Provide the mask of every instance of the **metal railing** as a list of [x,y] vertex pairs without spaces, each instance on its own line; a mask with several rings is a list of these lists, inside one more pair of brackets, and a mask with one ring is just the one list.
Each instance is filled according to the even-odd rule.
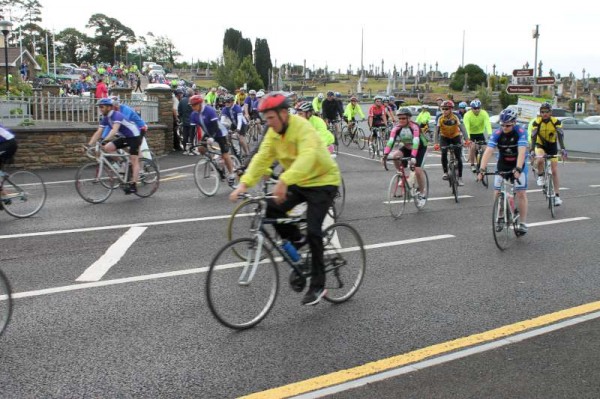
[[[96,104],[97,99],[86,96],[72,96],[57,97],[35,93],[34,96],[5,99],[0,99],[0,122],[7,126],[17,126],[27,119],[35,123],[41,122],[84,123],[94,123],[99,121],[99,114]],[[144,99],[125,99],[120,102],[131,106],[146,123],[159,122],[158,99],[151,97]]]

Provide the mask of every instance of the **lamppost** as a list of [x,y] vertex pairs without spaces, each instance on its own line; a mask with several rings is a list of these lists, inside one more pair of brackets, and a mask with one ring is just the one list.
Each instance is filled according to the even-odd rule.
[[0,23],[0,30],[4,37],[4,46],[5,62],[6,84],[6,91],[8,96],[9,90],[9,78],[8,55],[8,46],[7,37],[10,32],[13,25],[11,21],[2,20]]
[[534,86],[534,95],[538,95],[537,76],[537,62],[538,44],[538,40],[540,35],[539,30],[539,25],[536,25],[535,30],[532,32],[532,36],[535,40],[535,58],[533,66],[534,72],[534,77],[533,82]]

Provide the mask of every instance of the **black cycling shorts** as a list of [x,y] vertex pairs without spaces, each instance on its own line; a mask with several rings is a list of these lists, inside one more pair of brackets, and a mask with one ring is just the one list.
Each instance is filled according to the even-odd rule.
[[139,149],[141,145],[142,141],[142,136],[137,136],[135,137],[119,137],[111,142],[117,147],[115,148],[120,149],[125,147],[129,147],[129,151],[130,155],[138,156],[139,152]]

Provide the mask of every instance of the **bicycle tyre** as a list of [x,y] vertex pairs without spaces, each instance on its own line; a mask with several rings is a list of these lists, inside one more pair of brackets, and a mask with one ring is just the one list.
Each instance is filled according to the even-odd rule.
[[341,140],[343,144],[348,148],[351,143],[353,138],[352,135],[347,126],[344,126],[342,130],[341,136]]
[[7,213],[17,218],[25,218],[33,216],[40,211],[45,203],[47,194],[46,188],[42,178],[34,172],[23,170],[11,173],[3,183],[3,190],[14,191],[10,198],[1,197],[2,206]]
[[[227,234],[227,240],[232,241],[241,238],[250,237],[254,234],[261,216],[261,202],[257,200],[248,199],[239,203],[234,209],[228,221]],[[263,228],[267,230],[271,238],[275,239],[279,236],[273,226],[274,225],[264,225]],[[265,241],[264,244],[268,249],[273,250],[269,242]],[[236,253],[236,254],[240,260],[245,260],[244,255]]]
[[4,273],[0,269],[0,336],[4,332],[10,320],[12,314],[12,310],[13,304],[11,287],[8,279]]
[[[423,192],[423,198],[425,199],[425,203],[421,206],[419,206],[419,204],[418,195],[413,198],[416,208],[419,210],[423,209],[426,205],[429,193],[429,181],[428,176],[426,170],[422,167],[422,171],[424,175],[425,182],[425,186]],[[417,192],[421,192],[420,187],[417,186]]]
[[366,140],[367,140],[364,132],[362,128],[358,127],[356,130],[355,138],[357,141],[357,145],[360,150],[364,150],[364,149],[366,145]]
[[456,203],[458,203],[459,202],[458,197],[458,183],[457,170],[453,163],[449,167],[449,176],[450,184],[452,189],[452,193],[454,197]]
[[[277,265],[270,251],[263,244],[260,249],[266,253],[265,259],[261,257],[255,267],[253,262],[258,246],[256,238],[241,238],[228,243],[220,249],[211,261],[207,272],[205,292],[209,309],[215,318],[222,324],[227,327],[238,330],[248,329],[254,326],[264,319],[273,306],[279,289],[279,274]],[[248,255],[240,262],[237,254],[245,251]],[[254,306],[255,300],[260,300],[260,304]],[[266,283],[261,282],[264,277]],[[248,274],[252,277],[247,279]]]
[[196,185],[202,194],[209,197],[215,195],[219,188],[220,180],[221,180],[219,172],[213,162],[206,157],[202,157],[196,164],[194,168],[194,180]]
[[325,271],[327,278],[326,286],[327,292],[324,298],[328,301],[334,303],[343,303],[355,295],[363,281],[366,270],[366,253],[362,238],[355,228],[348,224],[344,223],[334,223],[324,230],[323,234],[324,240],[324,255]]
[[[485,174],[484,175],[481,181],[482,185],[487,189],[489,188],[489,176]],[[483,152],[479,151],[477,153],[477,171],[481,170],[480,169],[481,163],[482,153]]]
[[76,173],[75,180],[75,187],[78,194],[87,202],[94,204],[102,203],[108,199],[112,193],[116,185],[114,181],[115,177],[113,176],[114,172],[106,172],[106,169],[96,162],[92,162],[81,166]]
[[552,218],[556,218],[555,211],[555,204],[554,202],[556,194],[555,193],[553,183],[553,179],[551,174],[547,174],[546,185],[547,185],[546,192],[547,192],[548,206],[550,210],[551,216]]
[[345,185],[343,177],[341,179],[341,183],[337,190],[336,194],[334,198],[335,209],[336,213],[336,217],[339,218],[342,214],[345,206],[345,202],[346,194]]
[[389,184],[388,191],[388,204],[390,213],[395,220],[401,217],[404,211],[409,194],[407,188],[403,179],[402,175],[396,173],[391,179]]
[[[503,193],[500,193],[495,199],[493,208],[492,225],[493,234],[496,245],[500,250],[504,250],[510,246],[510,226],[512,222],[508,217],[510,212],[507,210],[508,204]],[[499,219],[502,218],[503,222]]]
[[149,159],[144,158],[140,158],[139,182],[137,184],[137,190],[135,194],[139,197],[143,197],[144,198],[149,197],[157,191],[160,184],[160,173],[158,167],[155,162]]

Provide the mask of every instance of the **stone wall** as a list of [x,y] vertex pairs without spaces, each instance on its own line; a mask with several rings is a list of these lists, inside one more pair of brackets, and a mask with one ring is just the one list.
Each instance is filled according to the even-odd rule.
[[[15,159],[15,167],[31,169],[77,166],[89,161],[84,154],[82,145],[87,143],[91,136],[96,130],[96,126],[67,126],[43,127],[37,126],[12,128],[11,130],[15,133],[19,147]],[[151,125],[146,136],[152,151],[159,156],[171,151],[173,139],[172,129],[162,125]]]

